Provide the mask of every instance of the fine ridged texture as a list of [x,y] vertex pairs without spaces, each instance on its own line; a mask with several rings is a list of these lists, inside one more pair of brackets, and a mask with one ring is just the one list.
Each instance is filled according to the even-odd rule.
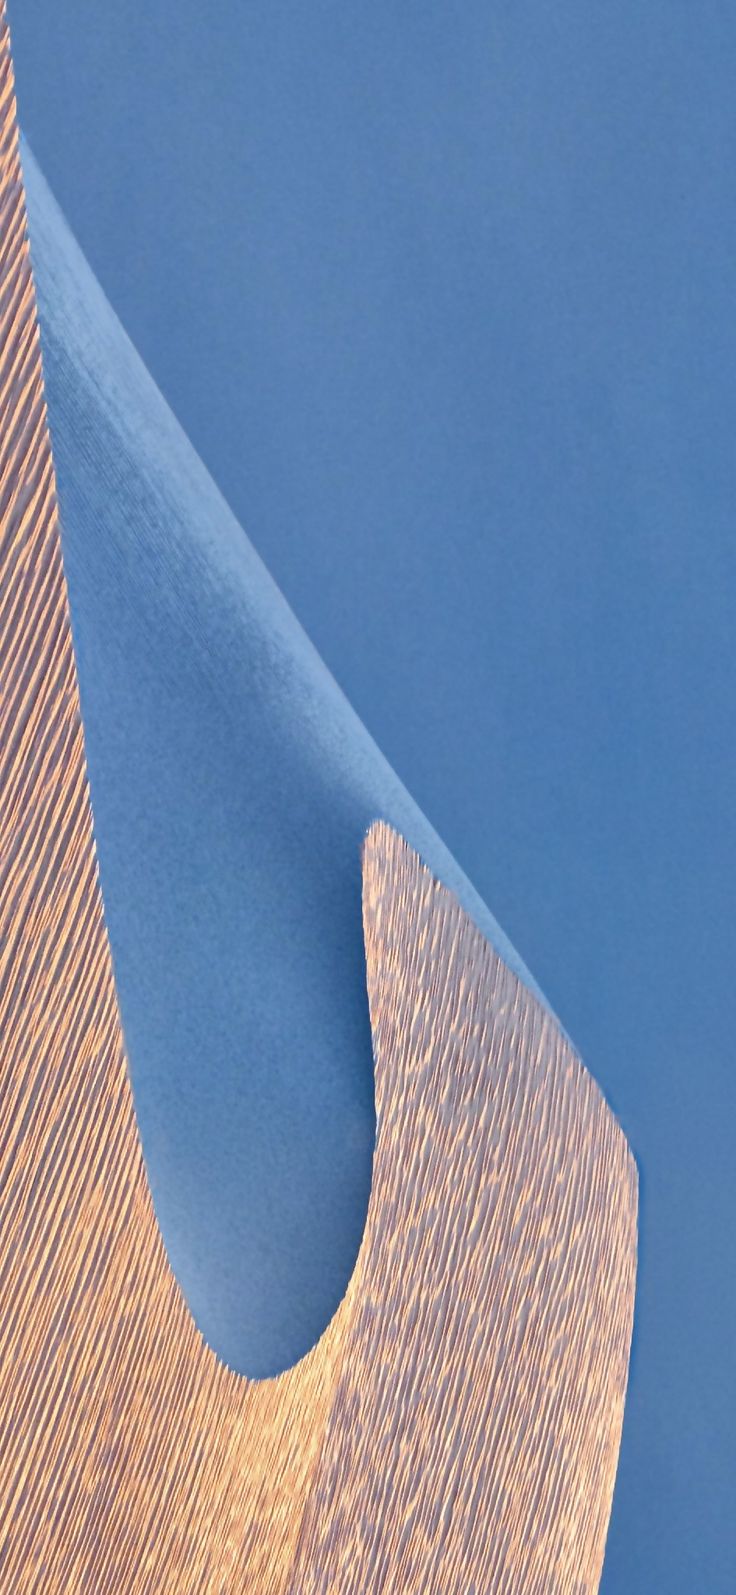
[[314,1354],[278,1382],[252,1386],[226,1370],[203,1344],[170,1271],[153,1213],[137,1136],[97,879],[78,696],[63,573],[19,163],[7,26],[0,16],[0,1120],[0,1589],[4,1594],[115,1595],[281,1590],[288,1571],[314,1450],[320,1443],[340,1322],[336,1320]]
[[364,850],[364,921],[379,1126],[365,1269],[305,1522],[291,1595],[408,1591],[421,1595],[532,1595],[595,1591],[600,1580],[622,1425],[635,1291],[637,1176],[626,1141],[598,1090],[554,1022],[487,943],[457,903],[391,828],[376,825]]
[[67,605],[19,162],[7,27],[0,0],[0,1592],[19,1595],[307,1595],[308,1591],[483,1595],[492,1590],[587,1591],[597,1588],[620,1434],[634,1289],[636,1186],[633,1164],[616,1124],[552,1020],[491,950],[455,901],[388,826],[371,830],[364,857],[365,929],[379,1119],[373,1187],[364,1241],[346,1298],[315,1350],[280,1379],[255,1385],[230,1373],[203,1344],[169,1267],[154,1215],[137,1133],[97,876],[78,693]]

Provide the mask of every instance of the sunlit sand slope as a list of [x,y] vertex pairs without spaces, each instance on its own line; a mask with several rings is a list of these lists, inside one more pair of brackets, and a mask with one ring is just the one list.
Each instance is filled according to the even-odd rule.
[[95,866],[80,714],[63,574],[18,158],[7,33],[0,13],[0,987],[0,1589],[4,1595],[78,1595],[281,1590],[326,1412],[336,1331],[325,1337],[314,1356],[277,1384],[251,1386],[226,1371],[203,1345],[171,1274],[153,1214],[136,1130]]
[[592,1591],[598,1588],[616,1469],[626,1386],[635,1286],[637,1177],[626,1142],[597,1088],[548,1014],[497,956],[457,903],[394,832],[380,824],[368,836],[364,859],[364,918],[379,1127],[364,1272],[307,1511],[292,1592],[412,1591],[422,1595]]

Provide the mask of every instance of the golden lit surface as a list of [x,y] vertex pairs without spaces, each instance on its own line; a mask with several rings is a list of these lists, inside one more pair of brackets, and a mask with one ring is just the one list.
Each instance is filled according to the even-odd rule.
[[384,824],[370,831],[364,851],[364,922],[379,1124],[371,1203],[353,1317],[305,1518],[291,1595],[370,1590],[473,1595],[596,1591],[600,1579],[623,1417],[635,1289],[637,1176],[626,1141],[597,1088],[548,1014],[488,945],[451,893],[437,883],[406,843]]
[[399,838],[382,824],[372,828],[364,855],[365,933],[379,1120],[373,1187],[363,1244],[346,1299],[313,1353],[280,1379],[255,1385],[228,1372],[202,1342],[169,1267],[154,1217],[137,1135],[95,865],[79,703],[67,608],[18,152],[7,28],[0,0],[0,1590],[3,1595],[267,1595],[383,1591],[444,1595],[594,1590],[598,1583],[618,1450],[633,1307],[637,1179],[624,1139],[599,1094],[553,1023]]
[[252,1386],[225,1370],[202,1343],[169,1268],[152,1209],[136,1129],[96,874],[79,707],[62,565],[17,145],[7,31],[3,17],[0,46],[0,950],[0,1592],[123,1594],[283,1590],[327,1409],[340,1330],[339,1315],[313,1355],[277,1382]]

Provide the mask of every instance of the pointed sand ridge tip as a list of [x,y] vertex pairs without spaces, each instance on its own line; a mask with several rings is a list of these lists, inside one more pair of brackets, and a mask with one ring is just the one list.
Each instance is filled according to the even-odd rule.
[[[404,859],[415,859],[418,866],[425,873],[435,890],[446,893],[453,900],[455,895],[433,873],[429,865],[394,827],[384,819],[376,819],[369,826],[363,839],[361,852],[363,883],[364,925],[366,918],[368,900],[380,900],[380,882]],[[631,1166],[631,1176],[638,1192],[639,1174],[636,1156],[615,1111],[600,1084],[575,1047],[556,1013],[506,962],[477,925],[467,917],[480,939],[507,970],[511,980],[517,984],[521,994],[539,1009],[540,1017],[550,1022],[564,1039],[575,1062],[599,1097],[626,1149]],[[412,897],[407,896],[407,911],[411,911]]]

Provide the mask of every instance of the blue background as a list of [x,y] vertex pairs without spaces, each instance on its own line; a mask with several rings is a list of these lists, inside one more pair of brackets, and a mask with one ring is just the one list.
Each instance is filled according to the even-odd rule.
[[139,351],[302,622],[381,747],[513,939],[616,1107],[642,1168],[642,1246],[634,1364],[603,1588],[607,1595],[732,1591],[736,1583],[734,1273],[734,979],[736,491],[733,286],[736,249],[736,15],[726,3],[515,4],[219,4],[215,15],[185,0],[100,8],[90,0],[16,0],[11,10],[22,122],[67,217]]

